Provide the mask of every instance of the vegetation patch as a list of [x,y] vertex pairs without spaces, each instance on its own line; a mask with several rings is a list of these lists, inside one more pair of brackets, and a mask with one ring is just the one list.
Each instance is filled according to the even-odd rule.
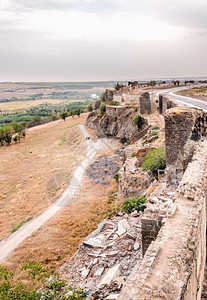
[[142,120],[141,115],[137,115],[137,117],[136,115],[133,121],[135,126],[138,126],[136,127],[141,128],[142,124]]
[[[66,285],[66,281],[61,278],[57,273],[53,274],[50,274],[47,269],[43,267],[40,263],[34,262],[31,262],[22,264],[22,271],[27,271],[27,282],[16,281],[14,278],[14,272],[10,271],[5,267],[0,265],[0,299],[3,300],[39,300],[53,300],[57,299],[62,300],[81,300],[86,298],[86,297],[82,290],[69,287],[65,289]],[[35,288],[35,286],[39,286],[39,289]],[[70,295],[66,295],[69,291]],[[49,276],[51,278],[48,280]],[[39,285],[37,284],[39,281]]]
[[159,135],[158,134],[158,132],[156,131],[152,131],[148,134],[150,138],[151,137]]
[[22,221],[15,227],[11,230],[11,233],[14,233],[15,232],[26,223],[33,219],[33,217],[31,217],[27,218],[27,219]]
[[136,210],[137,212],[142,211],[146,208],[146,204],[147,200],[145,196],[140,196],[142,197],[133,197],[129,199],[128,199],[121,205],[121,209],[126,213],[131,213],[135,211]]
[[116,106],[120,105],[119,104],[119,102],[117,101],[112,100],[114,101],[107,101],[107,105]]
[[158,147],[160,148],[155,149],[150,152],[144,157],[144,161],[142,165],[142,167],[144,170],[148,170],[152,172],[152,174],[157,175],[157,171],[160,169],[165,169],[166,165],[165,149]]

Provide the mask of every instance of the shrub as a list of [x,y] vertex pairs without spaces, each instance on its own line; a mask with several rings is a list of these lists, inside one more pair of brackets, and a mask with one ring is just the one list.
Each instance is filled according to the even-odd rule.
[[138,111],[138,107],[135,107],[134,110],[136,113]]
[[136,156],[136,152],[133,152],[131,155],[132,158]]
[[116,181],[117,182],[118,182],[119,176],[119,174],[117,172],[113,177]]
[[158,148],[153,150],[144,157],[144,161],[142,165],[142,167],[144,170],[148,170],[152,172],[154,175],[158,175],[157,174],[158,169],[165,169],[166,165],[165,150],[162,148]]
[[[105,102],[105,92],[103,92],[100,96],[99,100],[100,98],[100,102]],[[99,106],[100,106],[100,105],[99,104]]]
[[156,136],[158,135],[158,132],[156,131],[152,131],[149,133],[149,137]]
[[161,128],[158,126],[154,126],[153,125],[152,130],[159,130]]
[[[26,284],[20,281],[16,281],[14,278],[14,272],[9,271],[7,268],[0,265],[0,299],[5,300],[38,300],[42,299],[46,300],[56,300],[60,299],[77,300],[82,300],[86,298],[84,292],[80,289],[72,288],[70,287],[64,290],[64,288],[66,285],[66,281],[64,280],[56,273],[51,276],[47,269],[42,266],[41,263],[33,262],[29,262],[22,265],[22,270],[27,271],[27,278],[30,284]],[[36,282],[42,282],[42,287],[38,291],[35,287]],[[67,295],[68,289],[72,294]],[[51,278],[48,280],[49,276]],[[28,287],[31,286],[31,288]]]
[[120,105],[119,104],[119,102],[117,101],[112,100],[114,101],[107,101],[107,105],[116,106]]
[[97,100],[94,105],[94,109],[98,109],[99,108],[101,104],[101,100]]
[[133,121],[135,126],[137,126],[139,129],[142,125],[142,120],[141,115],[137,115],[137,117],[136,115]]
[[94,111],[93,110],[93,108],[92,104],[89,104],[87,107],[87,111],[90,112]]
[[100,107],[100,113],[102,117],[106,111],[106,104],[102,104]]
[[131,213],[137,210],[137,212],[142,211],[146,208],[146,205],[145,205],[147,201],[145,196],[140,196],[142,197],[133,197],[129,199],[128,199],[122,204],[121,209],[126,213]]

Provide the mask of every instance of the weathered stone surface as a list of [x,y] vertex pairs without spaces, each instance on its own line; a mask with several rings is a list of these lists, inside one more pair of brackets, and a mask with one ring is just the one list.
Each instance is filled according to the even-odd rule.
[[151,113],[151,109],[150,94],[147,92],[143,93],[140,97],[139,101],[140,107],[140,113],[143,114],[149,114]]
[[197,145],[196,141],[198,141],[201,139],[202,135],[206,133],[206,117],[204,111],[193,108],[182,108],[178,107],[170,110],[166,112],[165,119],[165,133],[166,155],[166,161],[167,167],[170,173],[167,175],[171,178],[176,178],[178,174],[182,174],[185,170],[193,155]]
[[103,156],[98,159],[92,164],[88,167],[86,172],[89,179],[93,180],[96,184],[107,185],[108,185],[110,181],[113,177],[118,171],[120,167],[120,158],[116,156]]
[[[131,299],[172,299],[197,300],[201,299],[202,286],[206,256],[206,206],[207,184],[207,139],[197,149],[192,161],[187,168],[175,195],[176,200],[174,204],[177,208],[174,210],[173,215],[168,217],[161,228],[157,239],[148,248],[138,272],[133,273],[128,280],[119,297],[120,300]],[[194,200],[188,200],[188,193],[194,195]]]
[[118,265],[117,265],[114,267],[109,269],[103,278],[100,283],[100,285],[103,285],[107,284],[107,285],[111,284],[111,282],[115,280],[120,274],[121,273],[120,269],[121,267],[119,263]]
[[168,97],[165,96],[161,94],[159,96],[159,112],[160,114],[164,114],[168,109],[173,108],[177,106],[177,104]]
[[[117,112],[113,110],[110,110],[110,115],[108,115],[101,117],[97,115],[94,115],[94,113],[89,114],[89,115],[86,121],[86,125],[89,127],[98,131],[99,136],[104,136],[113,137],[118,139],[122,142],[125,142],[133,137],[136,137],[145,127],[149,127],[147,126],[147,122],[148,121],[143,118],[142,119],[142,128],[139,129],[138,127],[134,125],[133,121],[134,117],[138,114],[133,109],[126,107],[123,108],[121,113],[117,117]],[[113,114],[114,111],[114,116]]]

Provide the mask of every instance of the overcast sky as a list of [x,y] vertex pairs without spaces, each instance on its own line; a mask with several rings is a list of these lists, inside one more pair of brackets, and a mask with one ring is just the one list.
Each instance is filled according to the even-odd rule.
[[66,81],[115,80],[193,76],[207,76],[207,0],[0,0],[0,81]]

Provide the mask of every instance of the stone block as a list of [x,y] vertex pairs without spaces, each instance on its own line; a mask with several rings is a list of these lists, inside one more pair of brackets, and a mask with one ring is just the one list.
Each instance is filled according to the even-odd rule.
[[108,285],[117,278],[120,274],[121,273],[120,269],[120,267],[121,269],[120,264],[119,264],[114,267],[109,269],[103,278],[100,283],[100,285],[104,285],[104,284]]

